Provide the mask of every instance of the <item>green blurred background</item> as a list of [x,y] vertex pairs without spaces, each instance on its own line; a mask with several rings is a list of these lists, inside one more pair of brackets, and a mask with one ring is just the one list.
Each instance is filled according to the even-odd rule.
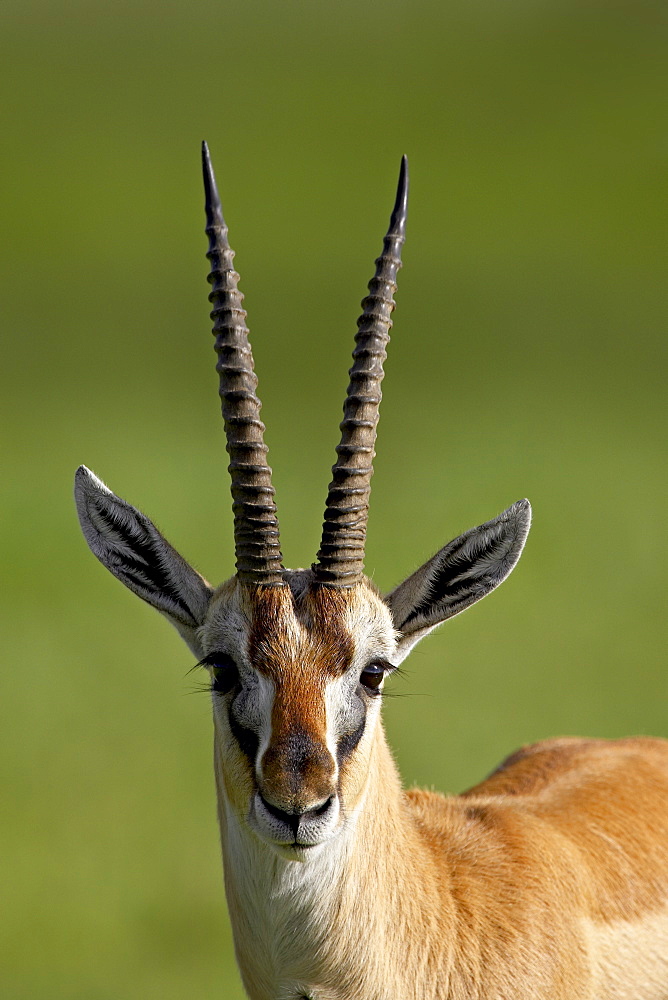
[[71,501],[72,475],[82,461],[153,517],[180,551],[216,583],[233,567],[230,506],[207,308],[199,142],[210,143],[246,296],[288,565],[307,565],[316,550],[358,307],[387,223],[401,153],[410,157],[412,189],[408,239],[386,379],[368,546],[367,571],[387,590],[454,535],[526,495],[534,504],[534,527],[519,569],[499,593],[422,643],[386,703],[387,726],[405,780],[454,792],[475,782],[520,743],[558,734],[668,734],[668,673],[661,664],[666,558],[663,375],[666,309],[667,7],[642,0],[388,0],[187,2],[4,0],[0,17],[2,98],[3,441],[2,528],[4,668],[1,675],[2,885],[1,995],[8,1000],[128,1000],[241,997],[224,903],[210,761],[211,722],[207,694],[192,694],[191,657],[167,624],[106,574],[85,548]]

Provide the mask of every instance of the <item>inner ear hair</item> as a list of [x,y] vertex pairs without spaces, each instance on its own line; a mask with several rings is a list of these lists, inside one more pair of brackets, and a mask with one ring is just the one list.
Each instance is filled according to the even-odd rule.
[[168,617],[188,642],[190,633],[202,623],[213,589],[179,554],[163,537],[147,516],[113,493],[83,465],[77,472],[75,482],[75,499],[82,530],[92,552],[111,573],[133,592]]
[[427,631],[466,609],[496,588],[509,574],[517,563],[527,537],[531,521],[531,507],[528,500],[520,500],[494,519],[469,530],[449,543],[387,596],[386,601],[392,613],[396,629],[405,636]]

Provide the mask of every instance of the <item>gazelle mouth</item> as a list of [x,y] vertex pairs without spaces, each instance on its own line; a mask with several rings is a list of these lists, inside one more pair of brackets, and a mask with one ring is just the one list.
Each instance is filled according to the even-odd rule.
[[331,838],[337,830],[340,812],[338,796],[334,795],[314,808],[301,813],[289,813],[268,802],[260,792],[256,791],[251,802],[249,813],[250,825],[261,838],[273,846],[296,852],[308,852]]

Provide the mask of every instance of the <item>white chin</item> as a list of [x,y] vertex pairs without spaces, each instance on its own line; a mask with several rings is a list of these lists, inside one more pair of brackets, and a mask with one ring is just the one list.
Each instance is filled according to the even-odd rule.
[[319,844],[308,847],[293,845],[278,844],[274,842],[269,842],[269,846],[280,856],[287,860],[298,862],[307,862],[319,856],[324,848],[327,842],[323,842]]

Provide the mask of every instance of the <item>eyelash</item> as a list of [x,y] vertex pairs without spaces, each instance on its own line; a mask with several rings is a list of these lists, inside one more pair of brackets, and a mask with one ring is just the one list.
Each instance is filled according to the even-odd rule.
[[199,662],[201,666],[209,667],[212,671],[211,690],[215,693],[221,695],[227,694],[239,683],[239,671],[233,658],[227,654],[215,652],[208,655]]

